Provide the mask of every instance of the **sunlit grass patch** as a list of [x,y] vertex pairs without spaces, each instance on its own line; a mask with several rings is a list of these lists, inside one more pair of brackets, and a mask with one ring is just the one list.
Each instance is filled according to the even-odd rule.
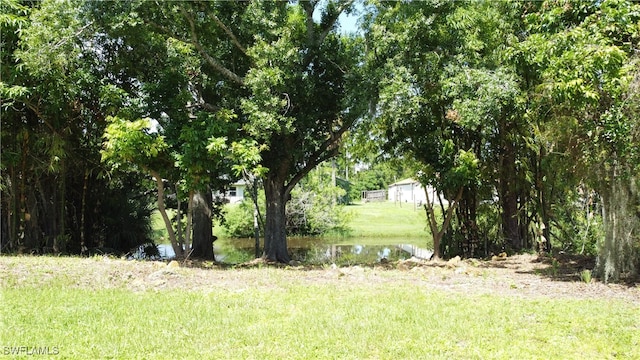
[[410,237],[426,237],[430,238],[426,220],[426,216],[423,208],[415,206],[411,203],[377,202],[372,202],[352,205],[347,207],[348,211],[352,212],[354,216],[349,225],[353,235],[359,237],[382,237],[387,238]]
[[311,285],[305,272],[269,268],[243,270],[211,270],[228,281],[237,273],[239,281],[255,278],[253,282],[230,288],[216,287],[207,291],[161,290],[134,292],[125,288],[95,289],[68,286],[58,282],[42,285],[14,283],[1,289],[0,336],[3,346],[41,346],[58,347],[61,358],[172,358],[295,359],[374,358],[439,359],[462,358],[530,359],[537,358],[638,358],[640,354],[640,307],[620,300],[525,299],[513,296],[471,295],[429,290],[390,272],[387,281],[368,283],[365,275],[361,283],[343,282],[339,278],[320,278]]

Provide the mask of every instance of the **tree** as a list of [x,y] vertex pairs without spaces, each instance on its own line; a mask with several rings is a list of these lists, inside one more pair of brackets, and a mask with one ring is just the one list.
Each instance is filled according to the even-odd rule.
[[[173,3],[149,5],[140,1],[125,4],[93,3],[87,4],[87,12],[103,31],[103,35],[95,40],[111,77],[108,82],[116,97],[122,95],[124,100],[116,113],[120,126],[129,126],[147,117],[153,125],[153,129],[143,126],[136,130],[140,133],[161,138],[165,146],[162,157],[164,161],[153,166],[152,157],[140,158],[135,163],[141,171],[152,175],[157,181],[168,180],[168,189],[163,182],[157,182],[157,192],[170,191],[173,200],[165,204],[165,199],[158,195],[158,206],[175,206],[176,218],[173,222],[166,213],[163,217],[177,254],[213,260],[213,248],[212,217],[221,216],[221,203],[213,198],[212,191],[222,192],[234,180],[227,145],[237,139],[236,115],[228,109],[237,95],[234,89],[223,89],[222,83],[224,76],[206,71],[195,46],[178,36],[167,36],[186,22],[173,21],[182,16]],[[110,142],[116,143],[128,135],[114,127],[107,145],[105,160],[126,161],[121,155],[109,150]],[[145,154],[146,149],[138,149],[137,155]]]
[[640,9],[637,4],[624,0],[598,3],[562,3],[546,2],[527,19],[533,34],[524,45],[529,52],[529,65],[538,70],[543,81],[538,88],[540,101],[555,118],[562,121],[562,126],[556,126],[556,136],[560,139],[572,138],[565,150],[579,171],[580,181],[600,194],[605,233],[599,252],[597,270],[604,280],[619,279],[622,274],[635,272],[636,252],[638,235],[635,224],[639,221],[634,207],[639,203],[636,189],[638,125],[637,120],[637,40],[640,36],[638,28]]
[[[322,165],[309,173],[292,191],[291,198],[286,209],[286,230],[288,235],[305,236],[325,236],[333,232],[338,233],[346,229],[349,217],[339,199],[345,195],[346,190],[337,185],[333,185],[331,175],[332,169],[327,165]],[[230,236],[240,238],[254,236],[255,226],[263,227],[265,220],[263,216],[266,206],[264,192],[259,192],[257,204],[253,202],[252,186],[245,190],[245,199],[236,206],[231,207],[228,211],[223,224]],[[256,208],[256,204],[258,209],[257,218],[254,223],[253,213]]]
[[[425,186],[432,186],[448,200],[449,209],[442,208],[442,226],[437,226],[433,200],[427,204],[427,214],[434,237],[437,257],[443,249],[447,255],[475,255],[481,251],[476,219],[480,203],[492,202],[496,193],[501,214],[503,237],[511,248],[517,251],[525,247],[524,235],[527,222],[520,219],[526,199],[522,192],[527,188],[524,174],[527,155],[525,136],[528,126],[525,120],[526,104],[523,100],[527,85],[516,63],[505,61],[522,31],[520,16],[523,5],[485,2],[465,3],[434,2],[398,3],[382,6],[370,27],[371,72],[381,85],[373,100],[377,105],[371,130],[377,138],[386,139],[385,150],[416,161],[421,180]],[[455,223],[454,233],[444,237],[448,227]],[[438,243],[441,238],[447,240],[440,249]]]
[[[24,5],[11,1],[2,1],[2,82],[0,89],[2,96],[2,208],[3,247],[11,251],[84,253],[88,248],[105,245],[107,228],[103,225],[110,219],[144,219],[144,210],[133,215],[129,206],[109,207],[101,197],[105,195],[99,191],[105,189],[115,197],[130,195],[139,189],[131,188],[118,190],[110,187],[105,178],[101,177],[100,154],[101,133],[105,125],[103,98],[99,87],[94,86],[101,78],[100,64],[89,43],[94,23],[83,17],[77,4],[72,2],[40,2]],[[120,233],[122,241],[117,250],[129,251],[126,247],[147,240],[145,226],[140,226],[128,234]]]
[[150,126],[150,119],[144,119],[133,121],[129,121],[113,117],[105,131],[105,144],[102,157],[104,162],[116,169],[129,165],[137,166],[143,169],[153,177],[157,187],[157,206],[165,224],[171,244],[176,255],[183,255],[183,247],[179,243],[165,207],[165,188],[161,170],[169,166],[171,159],[167,151],[168,146],[161,135],[148,133]]
[[262,165],[268,169],[264,182],[267,201],[265,237],[265,258],[285,262],[290,261],[286,246],[285,222],[285,206],[295,185],[317,165],[337,155],[341,138],[358,117],[362,110],[353,94],[360,76],[358,67],[360,47],[357,39],[338,36],[334,31],[338,16],[352,6],[350,1],[340,2],[329,2],[324,10],[319,24],[313,20],[313,14],[320,2],[303,2],[294,6],[285,6],[281,11],[275,27],[269,29],[263,41],[258,41],[249,51],[256,64],[246,73],[246,85],[252,94],[242,103],[242,109],[247,115],[248,121],[244,126],[248,133],[268,149],[262,153]]
[[[544,74],[551,58],[540,49],[553,49],[565,54],[570,43],[559,46],[557,41],[539,35],[536,31],[559,31],[593,12],[589,5],[581,4],[575,11],[556,8],[550,3],[500,3],[490,2],[456,3],[422,2],[417,4],[399,3],[383,6],[371,26],[370,54],[373,66],[372,75],[381,83],[375,98],[378,107],[371,130],[381,139],[388,138],[387,149],[418,161],[424,183],[429,183],[450,199],[455,199],[458,188],[450,172],[462,151],[475,157],[478,171],[462,172],[476,176],[465,184],[455,210],[441,212],[455,214],[456,221],[443,220],[443,224],[452,224],[452,230],[447,234],[442,233],[447,254],[471,255],[502,248],[518,251],[537,245],[540,250],[551,251],[551,236],[558,236],[561,219],[551,211],[553,207],[567,209],[571,202],[567,201],[581,181],[572,153],[576,150],[574,133],[564,132],[570,127],[552,111],[559,98],[546,98],[541,90],[551,84]],[[496,234],[490,229],[492,222],[500,225],[501,238],[485,234]],[[446,230],[430,221],[431,226],[438,234]],[[550,19],[562,19],[562,24],[549,24]],[[490,247],[481,248],[481,236]],[[493,218],[494,206],[500,217]],[[484,230],[477,222],[482,219]],[[557,168],[568,168],[560,173]],[[537,22],[541,17],[545,25]]]
[[[361,43],[357,38],[340,36],[336,32],[338,15],[352,9],[352,1],[330,1],[326,4],[313,1],[291,4],[284,2],[202,2],[149,4],[137,3],[119,5],[105,12],[123,15],[129,23],[143,22],[149,33],[193,50],[199,61],[197,72],[200,80],[190,86],[192,112],[213,114],[226,110],[233,112],[236,133],[211,137],[210,148],[232,150],[240,138],[247,140],[243,144],[259,150],[261,168],[267,169],[264,184],[267,201],[264,257],[270,260],[289,262],[285,229],[285,207],[293,188],[311,170],[324,161],[337,155],[341,138],[362,112],[362,107],[356,100],[355,92],[360,76]],[[314,11],[321,14],[319,21],[315,20]]]

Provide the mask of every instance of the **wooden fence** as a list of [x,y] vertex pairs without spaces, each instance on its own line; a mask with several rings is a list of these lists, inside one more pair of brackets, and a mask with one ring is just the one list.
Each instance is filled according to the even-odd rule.
[[374,190],[372,191],[363,191],[362,194],[362,201],[367,202],[373,202],[386,201],[387,199],[387,190]]

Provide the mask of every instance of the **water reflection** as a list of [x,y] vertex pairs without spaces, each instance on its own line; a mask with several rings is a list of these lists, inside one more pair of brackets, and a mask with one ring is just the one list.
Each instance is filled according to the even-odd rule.
[[[342,244],[321,239],[293,239],[289,244],[289,252],[292,259],[306,263],[328,263],[357,264],[377,262],[385,260],[394,261],[411,258],[430,259],[434,251],[412,244],[401,243],[385,245]],[[238,263],[251,260],[254,256],[253,240],[241,239],[228,240],[220,246],[216,245],[214,251],[217,261],[231,263]],[[161,259],[170,259],[176,256],[170,244],[161,244],[157,246]]]

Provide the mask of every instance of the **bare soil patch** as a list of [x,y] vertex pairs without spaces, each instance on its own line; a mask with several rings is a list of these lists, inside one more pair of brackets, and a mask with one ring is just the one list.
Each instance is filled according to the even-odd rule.
[[80,258],[46,257],[0,257],[0,287],[37,286],[48,284],[94,289],[125,288],[135,291],[180,290],[213,292],[218,291],[242,291],[248,288],[258,288],[271,289],[299,284],[315,286],[331,285],[344,287],[371,286],[383,287],[402,282],[425,288],[457,294],[487,294],[531,298],[598,299],[616,299],[640,305],[640,285],[636,282],[621,284],[607,284],[594,280],[590,284],[580,280],[580,271],[593,268],[593,259],[579,257],[542,257],[535,255],[518,255],[497,260],[478,260],[422,261],[414,259],[395,262],[346,267],[338,267],[334,265],[316,266],[285,266],[255,261],[235,267],[207,262],[171,262],[131,261],[106,257]]

